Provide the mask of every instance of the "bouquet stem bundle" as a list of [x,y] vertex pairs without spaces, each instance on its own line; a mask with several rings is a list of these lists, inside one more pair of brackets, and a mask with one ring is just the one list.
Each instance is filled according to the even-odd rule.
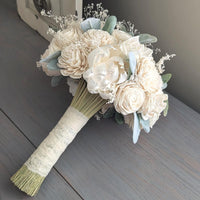
[[102,106],[106,104],[106,100],[102,99],[98,94],[92,94],[88,92],[86,82],[82,79],[79,83],[76,93],[69,107],[55,127],[24,164],[11,178],[11,181],[21,190],[31,196],[34,196],[38,192],[41,185],[53,166],[67,147],[73,140],[77,134],[81,129],[94,114],[102,108]]

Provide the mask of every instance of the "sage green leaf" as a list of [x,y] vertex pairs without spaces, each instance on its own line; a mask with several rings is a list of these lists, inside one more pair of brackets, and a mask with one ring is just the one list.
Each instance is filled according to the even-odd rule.
[[50,60],[47,64],[47,68],[50,70],[59,70],[60,69],[57,65],[57,61],[58,63],[57,59],[58,58]]
[[168,99],[166,102],[166,106],[163,112],[164,117],[166,117],[168,113],[169,105]]
[[148,133],[150,132],[150,125],[149,120],[144,120],[141,114],[138,114],[138,118],[141,125],[145,132]]
[[51,86],[54,87],[58,86],[63,78],[63,76],[53,76],[51,80]]
[[115,120],[119,125],[120,123],[120,125],[124,123],[124,119],[123,115],[117,112],[115,114]]
[[56,52],[52,54],[41,60],[40,61],[40,62],[44,62],[48,63],[49,61],[53,59],[57,59],[61,54],[61,51],[56,51]]
[[139,40],[141,44],[144,44],[149,43],[147,44],[152,43],[153,43],[157,42],[157,38],[156,37],[149,34],[140,34],[139,36]]
[[140,128],[139,119],[137,114],[135,111],[134,115],[134,119],[133,132],[133,143],[136,144],[138,140],[140,133],[141,129]]
[[105,23],[105,24],[102,30],[106,31],[111,34],[112,34],[113,31],[117,23],[117,19],[116,16],[109,16]]
[[81,29],[85,32],[89,30],[90,29],[100,29],[101,27],[101,23],[100,19],[94,18],[89,18],[85,20],[81,23]]
[[103,114],[103,118],[104,118],[107,119],[105,118],[110,118],[114,116],[115,112],[115,111],[114,107],[110,107],[112,108],[108,108],[108,110]]
[[166,89],[168,85],[167,83],[163,83],[162,90]]
[[134,76],[135,73],[136,65],[136,58],[134,53],[133,52],[129,52],[128,54],[129,58],[129,67],[130,65],[131,72]]
[[167,83],[171,78],[172,76],[173,75],[169,73],[167,74],[163,74],[162,77],[163,83]]

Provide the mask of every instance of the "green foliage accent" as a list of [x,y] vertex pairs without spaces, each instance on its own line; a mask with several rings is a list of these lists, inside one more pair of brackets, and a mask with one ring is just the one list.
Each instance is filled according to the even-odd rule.
[[53,76],[51,80],[51,86],[54,87],[58,86],[63,78],[63,76]]
[[109,16],[105,23],[105,24],[102,30],[106,31],[111,34],[112,34],[113,31],[117,23],[117,19],[116,16]]
[[164,102],[166,102],[166,106],[163,112],[164,117],[166,117],[168,113],[169,105],[168,99],[167,101]]
[[140,34],[139,36],[139,40],[141,44],[152,43],[153,43],[157,42],[157,38],[156,37],[149,34]]
[[124,123],[124,118],[122,114],[117,112],[115,114],[115,121],[120,125]]
[[94,18],[89,18],[85,20],[81,23],[81,29],[85,32],[91,29],[100,29],[101,27],[101,23],[100,19]]
[[169,74],[163,74],[162,77],[163,83],[165,83],[169,82],[170,78],[171,80],[172,74],[168,73]]
[[110,107],[112,108],[108,108],[108,110],[103,114],[103,118],[107,119],[105,118],[109,118],[113,117],[116,111],[115,111],[114,107]]
[[144,120],[141,114],[138,114],[139,121],[142,127],[146,133],[149,133],[150,131],[150,127],[149,120]]
[[42,62],[46,62],[47,63],[52,60],[56,59],[61,55],[61,51],[56,51],[56,52],[52,54],[41,60],[39,61]]

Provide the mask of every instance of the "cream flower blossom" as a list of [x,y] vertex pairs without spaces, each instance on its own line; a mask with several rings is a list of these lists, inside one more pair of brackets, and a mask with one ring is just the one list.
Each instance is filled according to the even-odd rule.
[[148,57],[149,59],[153,59],[152,55],[153,53],[152,49],[149,48],[139,42],[139,36],[134,36],[129,39],[124,41],[125,42],[120,43],[120,48],[123,53],[124,53],[127,57],[129,52],[133,52],[137,60],[138,60],[142,57]]
[[81,38],[82,34],[80,27],[79,28],[80,24],[78,23],[74,23],[68,28],[64,30],[59,30],[54,36],[54,37],[50,43],[47,49],[41,57],[42,59],[45,58],[50,55],[56,52],[57,51],[61,50],[65,47],[69,45],[73,42],[75,42]]
[[123,57],[121,57],[121,52],[117,49],[110,45],[102,47],[101,47],[94,50],[89,54],[88,59],[89,68],[88,69],[83,75],[84,78],[87,82],[87,86],[90,93],[99,93],[102,98],[104,99],[108,99],[112,102],[114,98],[117,83],[118,84],[124,82],[127,78],[127,73],[126,73],[124,64]]
[[107,45],[112,44],[115,42],[113,35],[112,37],[108,32],[101,30],[91,29],[87,31],[83,34],[82,40],[88,47],[89,49],[90,47],[91,51],[99,47]]
[[116,96],[114,102],[114,104],[116,111],[124,115],[127,115],[135,112],[139,110],[143,103],[145,99],[145,94],[142,88],[133,81],[131,80],[127,81],[123,82],[125,83],[119,84],[116,94]]
[[116,43],[120,43],[129,39],[132,37],[131,35],[123,31],[116,29],[115,29],[112,34],[113,38],[114,37],[116,41]]
[[61,69],[60,71],[63,76],[69,76],[72,78],[76,79],[81,78],[83,73],[85,72],[88,67],[87,59],[88,53],[88,51],[86,47],[80,43],[72,43],[71,45],[67,46],[61,51],[61,55],[58,59],[58,65]]
[[138,61],[136,71],[136,81],[142,86],[145,91],[150,93],[154,93],[160,90],[162,90],[161,89],[163,85],[162,79],[157,70],[155,66],[155,62],[154,61],[147,58],[143,58]]
[[158,120],[161,113],[165,108],[166,106],[166,102],[168,98],[168,95],[163,93],[164,92],[160,91],[159,92],[151,94],[147,94],[146,97],[145,101],[143,105],[139,111],[141,113],[144,120],[149,120],[150,124],[151,129],[157,120]]

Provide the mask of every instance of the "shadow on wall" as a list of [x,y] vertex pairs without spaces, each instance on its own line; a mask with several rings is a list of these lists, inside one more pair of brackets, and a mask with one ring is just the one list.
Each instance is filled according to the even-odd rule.
[[111,14],[113,14],[117,16],[119,20],[125,19],[134,22],[136,28],[142,33],[149,33],[158,37],[158,42],[155,46],[160,48],[161,52],[158,56],[163,56],[166,52],[170,54],[174,52],[177,56],[171,61],[166,63],[166,72],[172,73],[173,77],[169,85],[168,90],[170,93],[200,113],[200,86],[199,82],[200,78],[200,57],[199,53],[200,43],[200,26],[199,24],[200,14],[199,10],[200,6],[200,0],[194,0],[189,1],[185,0],[169,0],[165,1],[155,0],[108,0],[103,0],[99,1],[95,0],[83,0],[83,4],[84,6],[92,2],[97,3],[102,2],[104,8],[108,8]]

